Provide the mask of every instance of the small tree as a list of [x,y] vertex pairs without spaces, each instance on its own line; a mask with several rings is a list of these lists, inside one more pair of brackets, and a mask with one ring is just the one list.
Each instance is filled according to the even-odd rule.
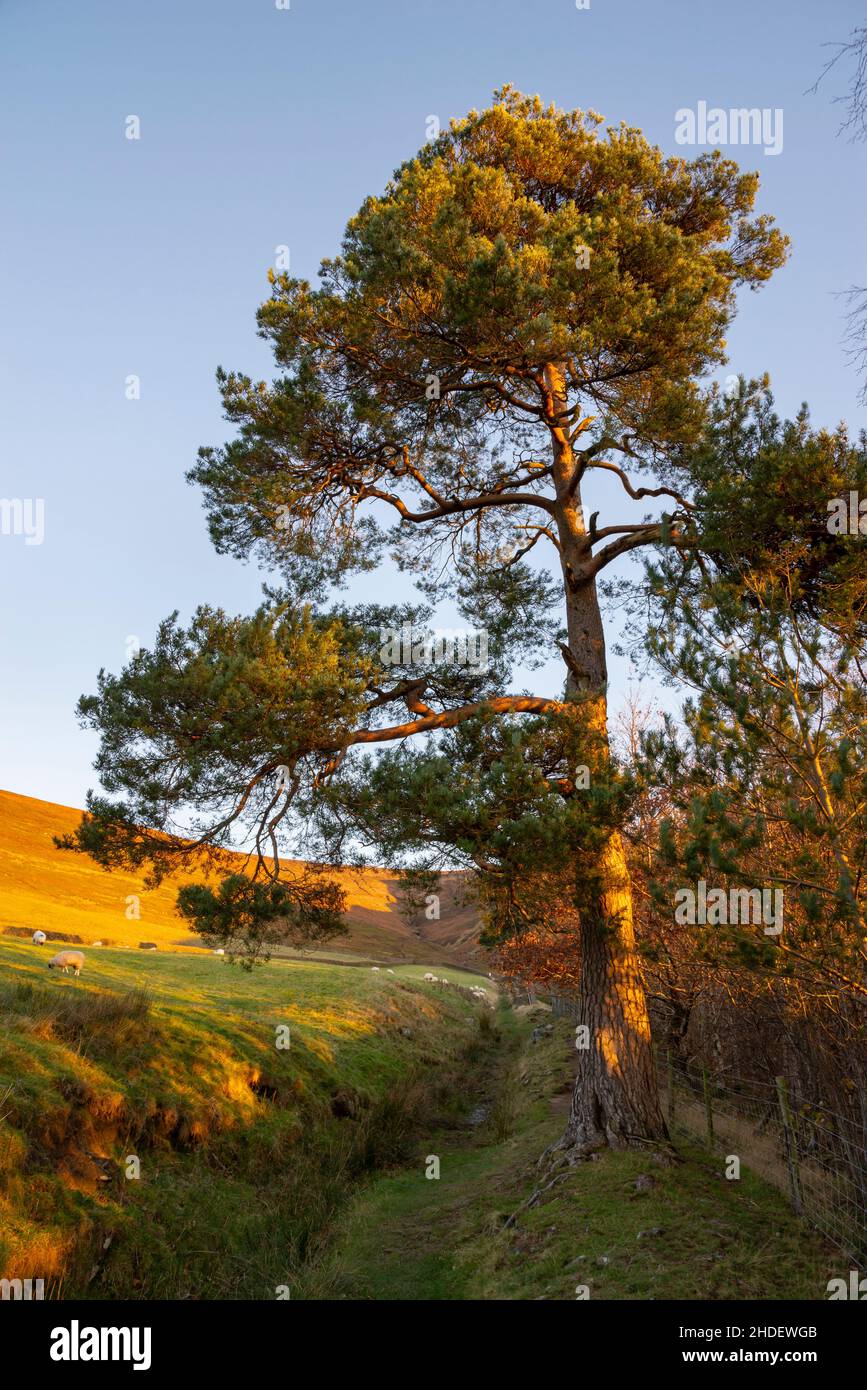
[[[447,855],[479,872],[488,903],[488,930],[500,934],[543,920],[551,900],[569,914],[581,948],[580,1010],[594,1042],[581,1061],[566,1142],[576,1146],[664,1139],[633,927],[629,877],[619,829],[629,792],[608,755],[606,650],[596,584],[606,566],[641,546],[678,542],[688,502],[689,474],[665,458],[700,429],[703,409],[695,378],[722,360],[737,285],[759,286],[785,258],[785,242],[766,217],[751,218],[758,180],[718,154],[668,159],[629,126],[600,132],[601,116],[557,110],[505,87],[488,110],[470,113],[399,169],[381,197],[369,197],[348,225],[340,256],[322,263],[320,288],[275,272],[258,321],[281,373],[271,385],[220,371],[224,410],[239,432],[223,449],[204,449],[190,477],[204,488],[212,538],[220,551],[260,558],[283,573],[287,587],[247,621],[202,609],[187,632],[172,619],[120,677],[101,676],[99,694],[82,702],[82,715],[103,734],[98,766],[105,787],[126,800],[93,799],[78,843],[108,863],[147,857],[163,871],[184,856],[174,824],[181,807],[195,812],[197,849],[225,841],[232,826],[249,828],[262,873],[291,806],[335,858],[359,835],[382,853]],[[377,564],[388,548],[431,602],[448,596],[489,639],[493,660],[430,662],[424,634],[432,613],[418,606],[325,608],[331,586]],[[667,504],[668,516],[585,521],[581,486],[596,471],[618,480],[626,499]],[[535,665],[554,652],[565,662],[565,688],[558,699],[509,690],[509,668],[520,659]],[[526,561],[537,546],[553,556],[557,579]],[[396,743],[400,748],[375,760],[352,750]],[[409,647],[382,635],[415,627]],[[419,737],[438,731],[443,738],[416,751]]]
[[[687,740],[651,734],[645,741],[676,812],[663,827],[662,845],[671,872],[737,887],[752,881],[771,882],[784,893],[785,922],[779,931],[717,926],[703,933],[703,952],[786,972],[797,963],[833,986],[867,998],[867,900],[864,883],[867,836],[867,669],[867,516],[861,529],[856,500],[867,492],[867,436],[853,443],[844,429],[813,432],[804,410],[795,422],[780,422],[762,383],[751,383],[734,402],[717,401],[710,426],[692,464],[700,483],[692,521],[702,536],[701,564],[687,552],[667,554],[652,570],[653,585],[662,603],[662,619],[649,633],[650,648],[667,673],[696,692],[685,708]],[[670,910],[671,879],[659,896]]]
[[277,880],[256,881],[244,874],[232,874],[222,880],[216,889],[203,884],[187,884],[178,892],[177,911],[192,922],[196,931],[213,947],[228,949],[233,960],[238,959],[244,968],[251,969],[256,961],[269,959],[272,948],[280,943],[303,948],[347,932],[341,915],[346,897],[334,880],[320,877],[311,867],[305,867],[299,879],[291,883]]

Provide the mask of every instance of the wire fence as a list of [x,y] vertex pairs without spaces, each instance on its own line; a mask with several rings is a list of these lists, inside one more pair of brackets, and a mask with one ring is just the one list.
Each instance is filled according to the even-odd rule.
[[[661,1099],[671,1133],[697,1138],[730,1163],[734,1158],[785,1192],[795,1211],[861,1268],[867,1267],[867,1131],[861,1123],[801,1096],[792,1079],[780,1074],[771,1082],[714,1073],[700,1066],[688,1065],[665,1050],[656,1049]],[[541,998],[550,1005],[553,1015],[580,1022],[575,998],[549,991],[539,992],[531,988],[521,992],[518,1002],[534,1003]]]
[[840,1249],[850,1260],[863,1267],[867,1261],[867,1134],[862,1127],[836,1111],[791,1096],[788,1079],[780,1074],[773,1083],[738,1077],[713,1075],[707,1068],[688,1067],[668,1053],[657,1052],[660,1088],[670,1132],[698,1137],[712,1150],[723,1154],[727,1163],[738,1160],[786,1193],[795,1211]]

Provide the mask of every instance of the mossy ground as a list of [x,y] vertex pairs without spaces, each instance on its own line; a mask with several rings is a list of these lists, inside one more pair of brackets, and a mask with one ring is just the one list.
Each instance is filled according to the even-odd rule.
[[440,1179],[427,1179],[421,1153],[410,1168],[373,1179],[341,1216],[340,1231],[327,1255],[314,1264],[307,1277],[307,1297],[340,1299],[483,1300],[569,1299],[651,1300],[826,1299],[828,1279],[839,1273],[840,1258],[798,1220],[777,1190],[743,1169],[740,1181],[726,1181],[722,1160],[695,1145],[678,1145],[682,1162],[665,1168],[644,1153],[607,1151],[568,1170],[533,1206],[522,1206],[545,1181],[536,1161],[562,1130],[570,1080],[570,1025],[558,1022],[553,1037],[529,1044],[530,1019],[519,1024],[510,1012],[501,1016],[501,1063],[484,1125],[430,1136],[428,1151],[440,1156]]
[[[275,1285],[290,1283],[322,1226],[369,1167],[402,1159],[416,1115],[451,1091],[449,1077],[477,1036],[480,1007],[459,990],[431,987],[411,978],[344,967],[277,962],[248,974],[216,957],[106,950],[89,952],[81,978],[46,971],[46,952],[27,944],[0,940],[0,1275],[46,1279],[52,1295],[104,1297],[273,1297]],[[452,970],[455,985],[469,979]]]
[[[647,1154],[606,1152],[565,1172],[533,1205],[524,1205],[544,1180],[537,1158],[562,1130],[571,1082],[571,1029],[565,1022],[533,1045],[533,1017],[502,1004],[495,1014],[454,986],[474,981],[450,968],[451,988],[423,984],[423,967],[401,967],[393,974],[318,964],[275,962],[248,975],[219,958],[104,950],[90,953],[81,979],[47,973],[45,952],[24,943],[0,941],[0,1275],[46,1279],[49,1297],[273,1299],[284,1286],[295,1300],[468,1300],[590,1299],[823,1299],[841,1261],[793,1215],[780,1192],[744,1168],[739,1182],[725,1180],[722,1161],[696,1144],[681,1147],[682,1163],[662,1168]],[[289,1048],[277,1047],[278,1029],[289,1027]]]

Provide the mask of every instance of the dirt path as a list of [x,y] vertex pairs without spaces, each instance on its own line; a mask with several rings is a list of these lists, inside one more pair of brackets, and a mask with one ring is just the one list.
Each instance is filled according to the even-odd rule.
[[[507,1015],[501,1015],[499,1041],[464,1078],[461,1110],[448,1126],[433,1130],[416,1164],[378,1178],[368,1185],[341,1220],[339,1237],[314,1272],[308,1296],[358,1300],[458,1300],[475,1296],[468,1285],[473,1275],[472,1262],[462,1258],[462,1248],[484,1238],[485,1213],[498,1191],[510,1191],[526,1163],[522,1148],[508,1139],[509,1109],[519,1051],[516,1025]],[[507,1198],[502,1216],[510,1213],[512,1197]],[[502,1220],[496,1215],[491,1230],[499,1229]]]
[[571,1029],[558,1025],[554,1036],[530,1042],[530,1020],[500,1013],[501,1041],[459,1074],[460,1103],[444,1123],[422,1135],[415,1162],[372,1179],[340,1213],[336,1230],[296,1294],[301,1299],[341,1301],[574,1300],[579,1286],[594,1299],[813,1299],[826,1297],[830,1253],[796,1218],[779,1192],[745,1170],[739,1183],[725,1183],[718,1160],[696,1146],[683,1148],[683,1162],[672,1169],[655,1166],[640,1150],[604,1151],[595,1162],[576,1166],[530,1207],[526,1201],[539,1186],[538,1157],[562,1131],[569,1104],[576,1059]]

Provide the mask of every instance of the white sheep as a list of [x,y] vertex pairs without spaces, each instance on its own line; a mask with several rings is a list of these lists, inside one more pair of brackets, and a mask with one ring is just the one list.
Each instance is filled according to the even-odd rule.
[[437,978],[432,972],[425,973],[423,978],[425,982],[433,983],[437,982]]
[[36,930],[33,934],[32,939],[32,943],[39,946],[43,945],[47,941],[46,933],[40,930]]
[[375,966],[371,967],[372,973],[380,973],[380,968]]
[[226,953],[223,948],[216,948],[213,952],[214,955],[222,956]]
[[82,952],[66,950],[56,954],[48,963],[48,969],[57,968],[66,974],[71,967],[76,977],[80,974],[85,958]]
[[388,967],[387,972],[388,973],[393,975],[395,973],[393,969],[389,968]]

